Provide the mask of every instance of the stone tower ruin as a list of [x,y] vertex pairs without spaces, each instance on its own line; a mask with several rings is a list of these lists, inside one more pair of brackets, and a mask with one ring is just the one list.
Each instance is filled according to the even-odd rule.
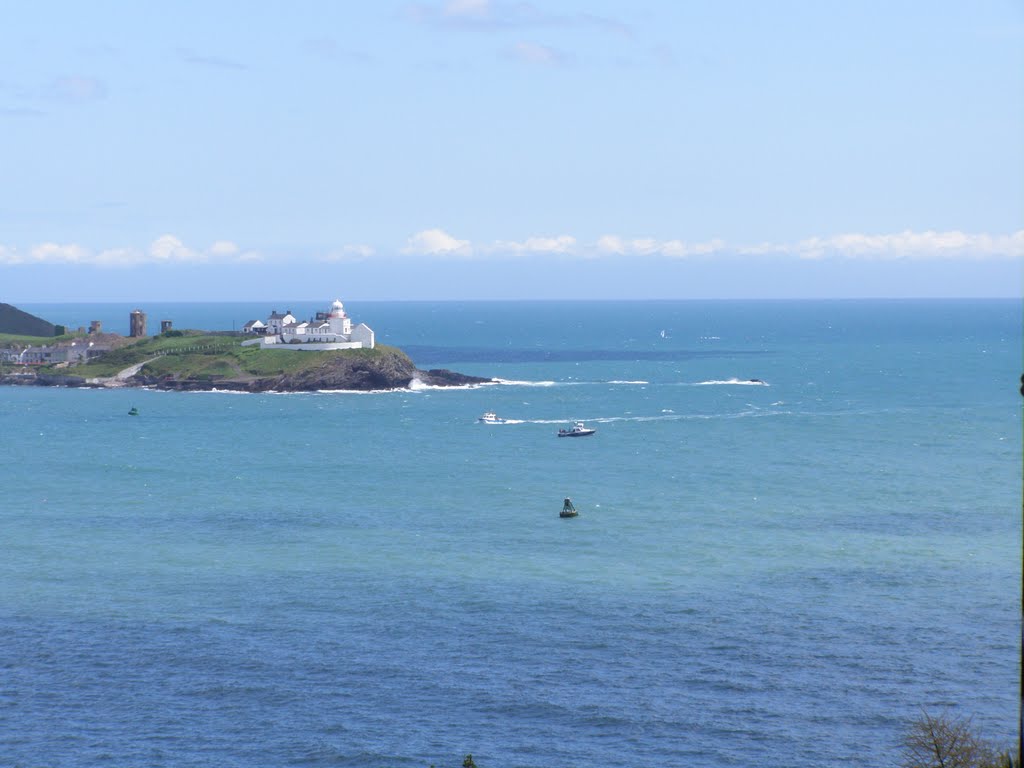
[[137,309],[130,313],[130,337],[142,337],[146,336],[146,314]]

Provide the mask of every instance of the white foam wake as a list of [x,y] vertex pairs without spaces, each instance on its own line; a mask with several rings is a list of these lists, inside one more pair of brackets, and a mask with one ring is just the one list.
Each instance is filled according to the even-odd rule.
[[695,386],[729,385],[752,386],[769,386],[766,382],[756,379],[741,380],[733,378],[726,380],[713,380],[698,382],[692,385]]
[[423,382],[417,378],[413,378],[408,386],[405,390],[397,390],[400,391],[411,391],[415,392],[443,390],[470,390],[492,385],[490,382],[458,385],[431,385]]
[[498,379],[494,379],[494,383],[507,386],[540,387],[552,387],[557,385],[557,383],[553,381],[537,381],[515,380]]

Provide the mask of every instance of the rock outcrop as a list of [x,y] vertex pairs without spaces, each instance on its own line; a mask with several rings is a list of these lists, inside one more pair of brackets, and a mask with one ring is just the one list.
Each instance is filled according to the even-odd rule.
[[[397,350],[388,350],[372,356],[340,354],[329,355],[323,363],[315,368],[295,373],[260,379],[252,384],[257,386],[251,391],[265,391],[270,390],[291,392],[325,390],[385,390],[407,388],[416,374],[415,364],[404,354]],[[291,354],[307,354],[301,352]]]
[[[195,391],[216,389],[255,392],[305,392],[327,390],[350,390],[365,391],[388,390],[409,388],[414,381],[431,386],[462,386],[491,383],[493,379],[466,375],[442,369],[419,371],[409,357],[397,349],[378,350],[372,355],[339,353],[326,356],[322,363],[316,367],[297,372],[270,376],[255,376],[243,375],[210,379],[177,378],[172,376],[156,377],[139,374],[127,380],[128,385],[147,386],[168,390]],[[304,352],[295,352],[291,354],[309,354]]]

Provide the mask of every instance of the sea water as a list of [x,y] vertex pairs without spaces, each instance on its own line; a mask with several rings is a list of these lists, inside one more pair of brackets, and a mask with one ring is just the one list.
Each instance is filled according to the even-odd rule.
[[[351,303],[349,314],[376,329],[378,342],[404,347],[421,368],[443,367],[501,379],[491,386],[378,393],[242,394],[0,387],[0,766],[457,766],[467,752],[485,766],[892,766],[906,725],[923,711],[970,715],[983,735],[1008,747],[1016,740],[1021,602],[1021,307],[1018,301],[819,302]],[[167,305],[142,310],[183,327],[231,329],[277,309],[312,314],[321,306]],[[126,331],[128,305],[25,306],[26,310],[73,327],[100,318],[108,330]],[[558,439],[556,430],[577,419],[598,430],[591,438]],[[557,517],[567,495],[582,513],[574,520]],[[507,424],[478,424],[483,411],[495,411]]]

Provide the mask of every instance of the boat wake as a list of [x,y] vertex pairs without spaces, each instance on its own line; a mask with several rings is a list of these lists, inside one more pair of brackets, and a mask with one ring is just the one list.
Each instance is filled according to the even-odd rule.
[[[621,422],[663,422],[686,421],[700,421],[722,419],[772,417],[788,415],[790,411],[772,410],[765,410],[753,406],[746,410],[728,413],[700,414],[681,414],[667,411],[654,415],[640,415],[597,417],[584,418],[585,423],[606,424]],[[561,418],[563,419],[533,419],[509,420],[504,423],[551,425],[564,425],[573,419]]]
[[518,380],[512,380],[497,378],[492,383],[507,386],[538,387],[584,386],[585,385],[629,385],[642,386],[647,385],[651,382],[644,380],[619,380],[597,381],[582,381],[576,380],[562,381],[544,380],[540,381]]
[[759,379],[748,379],[744,380],[732,378],[727,380],[712,380],[693,383],[691,386],[703,386],[726,385],[751,386],[771,386]]
[[[415,377],[406,388],[362,390],[346,389],[323,389],[300,392],[285,392],[270,390],[257,393],[253,393],[243,390],[219,389],[215,386],[208,390],[193,390],[199,392],[226,394],[271,394],[275,395],[330,394],[385,394],[434,391],[463,391],[495,386],[538,388],[586,386],[650,386],[652,382],[645,380],[610,380],[590,381],[570,380],[566,381],[542,380],[516,380],[497,378],[486,382],[457,385],[437,385],[427,384]],[[734,378],[726,380],[713,380],[697,382],[687,382],[669,383],[668,386],[702,386],[725,385],[750,386],[771,386],[765,382],[757,379],[742,380]]]
[[[479,386],[490,386],[494,385],[532,387],[557,387],[610,385],[615,386],[650,386],[651,382],[647,380],[565,380],[561,381],[545,380],[541,381],[513,380],[497,378],[491,383],[480,385],[472,385],[464,388],[475,388]],[[732,378],[721,380],[710,380],[695,382],[660,382],[655,386],[749,386],[770,387],[768,383],[759,379],[745,379]]]
[[511,380],[496,378],[493,384],[508,386],[535,387],[553,387],[565,383],[547,380],[543,381]]

